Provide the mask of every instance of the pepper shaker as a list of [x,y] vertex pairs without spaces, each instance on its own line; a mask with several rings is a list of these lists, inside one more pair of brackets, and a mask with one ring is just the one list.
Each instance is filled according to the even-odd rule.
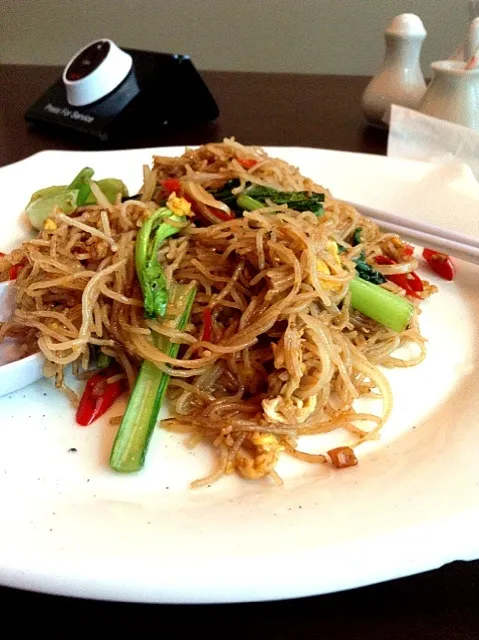
[[371,80],[362,96],[361,106],[368,123],[384,128],[391,104],[395,104],[415,109],[421,101],[426,89],[425,81],[420,66],[420,57],[422,45],[427,33],[421,20],[417,15],[405,13],[395,17],[385,32],[386,51],[383,63],[377,75]]

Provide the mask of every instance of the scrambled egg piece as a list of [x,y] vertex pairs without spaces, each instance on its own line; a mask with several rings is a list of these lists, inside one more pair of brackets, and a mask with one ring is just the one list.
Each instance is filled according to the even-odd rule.
[[278,450],[278,448],[282,449],[278,442],[277,438],[274,434],[259,432],[254,431],[251,436],[250,439],[253,444],[260,449],[265,452]]
[[[337,242],[330,240],[326,243],[326,248],[333,258],[335,264],[340,268],[341,264]],[[330,275],[331,271],[325,261],[321,259],[317,259],[317,269],[320,274]],[[342,286],[326,280],[323,280],[322,283],[325,289],[332,290],[338,290]]]
[[255,450],[252,457],[245,454],[238,454],[236,461],[236,468],[241,475],[247,479],[259,479],[265,477],[273,470],[277,463],[281,452],[284,448],[278,441],[275,435],[267,433],[263,433],[254,431],[249,437],[250,442],[254,445]]
[[[262,401],[262,407],[267,420],[274,423],[290,424],[291,420],[288,416],[292,414],[297,424],[302,423],[315,411],[317,400],[316,396],[311,396],[304,401],[294,396],[286,402],[280,395],[275,398],[271,399],[266,399]],[[285,407],[287,411],[285,415],[284,411]]]
[[44,228],[45,230],[54,231],[57,229],[57,225],[51,218],[47,218],[44,223]]
[[189,217],[193,215],[191,208],[191,204],[186,199],[181,197],[177,197],[175,192],[172,192],[168,198],[166,205],[174,214],[180,217],[185,216]]

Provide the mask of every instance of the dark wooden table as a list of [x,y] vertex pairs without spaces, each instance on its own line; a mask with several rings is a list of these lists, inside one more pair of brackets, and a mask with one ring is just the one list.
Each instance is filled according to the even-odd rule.
[[[64,637],[71,630],[81,629],[91,634],[102,628],[114,635],[145,637],[153,634],[168,638],[179,635],[206,635],[210,638],[246,637],[283,639],[322,638],[361,640],[429,640],[477,640],[479,636],[479,561],[454,563],[424,574],[336,594],[279,602],[226,605],[187,606],[127,604],[87,601],[0,588],[0,603],[4,626],[6,617],[14,623],[16,635],[27,627],[47,630],[51,635]],[[300,145],[361,152],[385,154],[386,133],[365,127],[359,107],[360,96],[367,82],[366,77],[204,72],[203,76],[218,102],[221,114],[218,122],[178,131],[159,131],[145,138],[135,138],[127,146],[148,146],[207,142],[234,135],[240,142],[268,145]],[[25,110],[44,89],[58,77],[59,69],[50,67],[0,66],[0,167],[44,149],[92,148],[92,143],[69,141],[29,129],[22,118]]]
[[[384,132],[364,127],[359,102],[368,79],[364,77],[326,76],[253,73],[210,72],[203,72],[203,77],[218,102],[221,116],[217,122],[173,131],[153,131],[146,136],[136,137],[121,146],[140,147],[176,144],[195,144],[231,136],[246,144],[307,146],[385,154],[387,137]],[[46,136],[27,127],[23,120],[23,114],[33,101],[59,77],[60,69],[55,67],[0,66],[0,165],[12,162],[44,149],[76,149],[97,148],[96,143],[85,140],[72,142],[60,136]]]

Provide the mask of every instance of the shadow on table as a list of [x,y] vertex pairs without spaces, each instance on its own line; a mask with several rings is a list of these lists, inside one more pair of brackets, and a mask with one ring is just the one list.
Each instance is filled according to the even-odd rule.
[[361,140],[362,151],[365,153],[379,154],[377,153],[386,154],[387,152],[388,130],[385,128],[380,128],[369,125],[365,125],[362,131]]
[[22,624],[30,620],[36,630],[47,629],[50,636],[63,635],[70,630],[85,629],[90,637],[95,637],[98,630],[106,631],[106,637],[155,637],[172,638],[183,634],[227,639],[234,637],[286,640],[304,638],[323,638],[361,640],[431,639],[438,640],[476,640],[479,636],[479,561],[469,562],[455,562],[440,569],[415,576],[334,594],[277,602],[213,605],[159,605],[101,602],[53,596],[0,588],[0,599],[4,620],[9,611],[15,618],[16,633],[22,629]]

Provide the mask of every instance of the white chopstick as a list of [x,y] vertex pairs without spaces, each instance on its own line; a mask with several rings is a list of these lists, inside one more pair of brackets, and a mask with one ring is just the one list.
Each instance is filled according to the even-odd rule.
[[375,221],[382,230],[397,234],[406,240],[445,253],[449,255],[479,265],[479,239],[461,233],[448,230],[432,224],[406,218],[347,201],[342,201],[357,209],[361,214]]

